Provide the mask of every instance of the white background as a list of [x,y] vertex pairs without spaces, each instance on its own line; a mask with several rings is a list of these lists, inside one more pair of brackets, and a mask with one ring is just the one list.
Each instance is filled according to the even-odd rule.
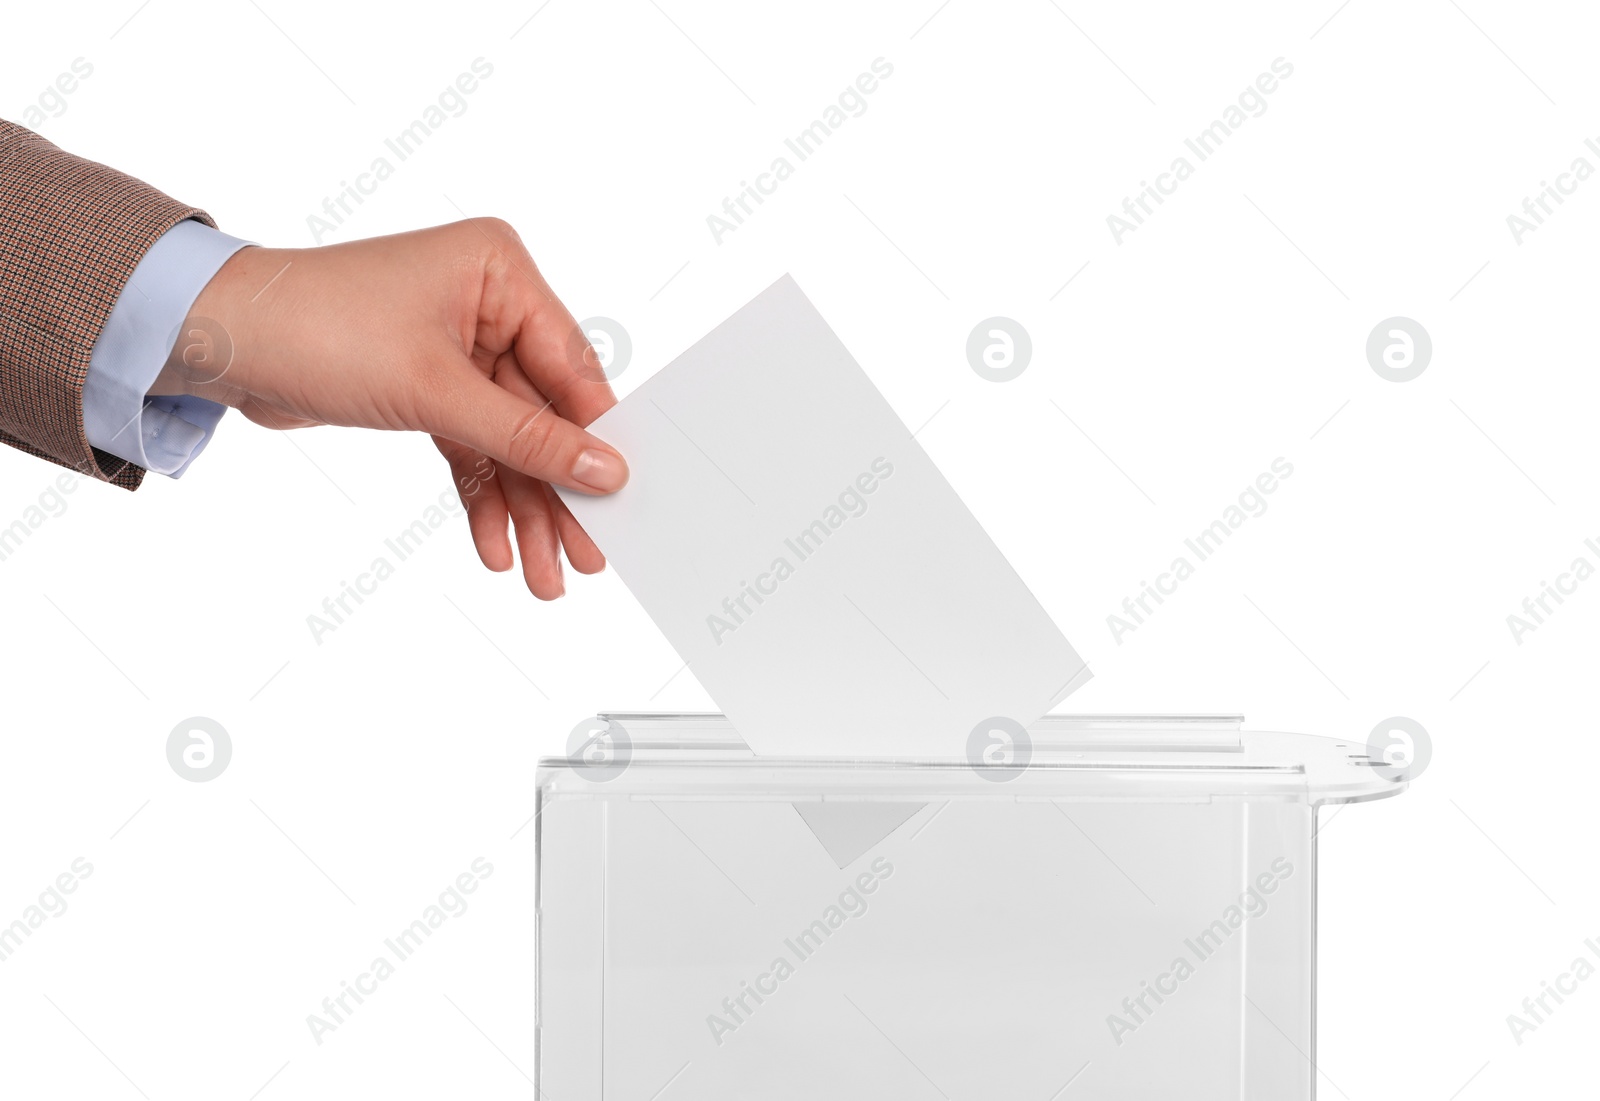
[[[1481,1100],[1591,1093],[1600,981],[1589,981],[1519,1047],[1505,1019],[1600,936],[1591,791],[1599,761],[1591,692],[1600,583],[1586,584],[1519,646],[1505,620],[1600,535],[1593,481],[1593,260],[1600,182],[1587,182],[1519,245],[1505,219],[1580,154],[1596,126],[1595,19],[1575,6],[1422,2],[1118,6],[1047,0],[712,5],[685,0],[350,7],[293,0],[121,1],[8,12],[0,112],[14,120],[79,56],[94,70],[40,130],[65,148],[118,166],[211,213],[233,234],[284,247],[313,244],[307,220],[479,56],[494,74],[328,241],[495,213],[514,222],[574,315],[618,318],[635,342],[624,393],[786,270],[796,278],[978,515],[1098,676],[1068,703],[1076,711],[1243,709],[1253,725],[1362,739],[1385,716],[1410,715],[1433,734],[1434,763],[1403,798],[1343,810],[1322,833],[1319,1037],[1323,1097]],[[569,578],[569,597],[550,607],[479,566],[460,521],[438,534],[319,646],[306,621],[450,484],[427,440],[327,429],[278,436],[231,415],[190,475],[130,493],[86,482],[0,566],[6,714],[0,774],[0,922],[10,922],[79,856],[95,871],[0,970],[0,1093],[27,1097],[533,1096],[533,945],[533,771],[596,709],[710,705],[614,574]],[[478,856],[496,869],[459,915],[319,1047],[304,1022]],[[705,220],[880,56],[895,74],[744,226],[717,245]],[[1146,624],[1117,644],[1105,621],[1280,455],[1295,474]],[[1295,72],[1139,230],[1116,243],[1105,219],[1281,56]],[[1034,361],[1016,382],[984,382],[965,363],[967,332],[990,315],[1015,317],[1032,333]],[[193,714],[224,724],[235,756],[218,780],[186,783],[166,763],[168,731]],[[1395,314],[1426,326],[1435,355],[1415,382],[1382,380],[1364,356],[1369,331]],[[58,469],[11,451],[0,456],[0,527],[40,499]]]

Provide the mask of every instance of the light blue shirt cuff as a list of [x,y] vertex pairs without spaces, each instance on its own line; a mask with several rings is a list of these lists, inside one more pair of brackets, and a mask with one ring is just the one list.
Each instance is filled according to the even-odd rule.
[[233,253],[250,244],[188,219],[161,236],[135,268],[92,351],[83,393],[85,434],[93,446],[150,471],[178,478],[208,443],[226,407],[218,403],[185,395],[152,396],[148,394],[175,344],[180,328],[201,291]]

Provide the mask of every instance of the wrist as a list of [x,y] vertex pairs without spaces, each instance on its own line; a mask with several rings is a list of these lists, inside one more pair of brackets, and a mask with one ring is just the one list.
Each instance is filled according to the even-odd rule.
[[241,249],[225,262],[197,296],[176,332],[167,359],[149,393],[153,395],[187,394],[234,407],[247,397],[248,352],[255,344],[252,332],[260,304],[250,302],[272,273],[256,277],[264,266],[276,271],[284,266],[285,259],[274,259],[283,251],[252,246]]

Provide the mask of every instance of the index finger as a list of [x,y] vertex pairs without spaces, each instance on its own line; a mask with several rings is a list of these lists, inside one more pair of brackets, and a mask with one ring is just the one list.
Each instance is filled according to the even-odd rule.
[[533,385],[551,401],[562,418],[584,428],[617,402],[599,359],[588,338],[543,277],[521,240],[512,232],[495,245],[516,272],[506,276],[516,289],[511,297],[521,315],[511,345],[519,365]]

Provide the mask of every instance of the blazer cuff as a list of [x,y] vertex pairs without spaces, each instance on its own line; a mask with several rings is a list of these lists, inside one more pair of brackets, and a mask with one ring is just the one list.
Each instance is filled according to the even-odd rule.
[[[237,251],[251,244],[192,220],[180,222],[160,237],[134,268],[93,348],[83,388],[84,431],[90,445],[148,471],[179,477],[209,441],[226,408],[217,403],[184,395],[152,397],[148,393],[173,348],[195,300],[223,264]],[[225,361],[217,365],[219,374],[228,367]]]
[[65,152],[27,129],[0,119],[0,441],[130,489],[138,485],[145,469],[91,445],[83,426],[83,391],[92,351],[109,316],[140,259],[173,226],[189,218],[212,224],[208,216],[123,173]]

